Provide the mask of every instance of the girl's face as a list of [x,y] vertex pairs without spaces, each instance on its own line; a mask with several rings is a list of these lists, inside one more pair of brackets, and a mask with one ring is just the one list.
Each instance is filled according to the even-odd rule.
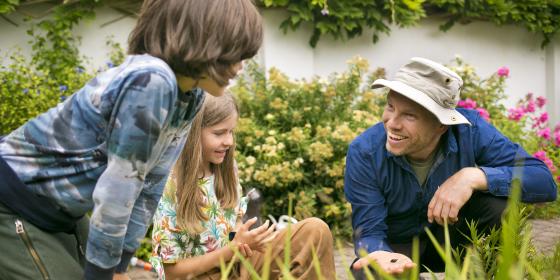
[[[198,86],[210,94],[217,97],[223,95],[229,83],[223,86],[219,85],[216,81],[210,78],[206,77],[203,78],[199,80]],[[239,72],[243,69],[243,65],[241,61],[237,63],[232,65],[231,68],[231,73],[233,73],[233,76],[228,79],[232,79],[236,77]]]
[[205,175],[210,174],[210,164],[218,164],[222,163],[229,148],[233,145],[234,141],[233,137],[234,137],[233,133],[236,126],[238,117],[236,112],[235,114],[215,125],[202,128],[202,132],[201,137],[203,165],[205,170]]

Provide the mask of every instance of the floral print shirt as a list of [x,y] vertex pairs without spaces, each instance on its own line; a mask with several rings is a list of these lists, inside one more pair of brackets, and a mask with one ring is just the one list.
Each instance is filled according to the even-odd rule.
[[206,206],[202,210],[207,216],[209,221],[200,221],[205,230],[199,234],[192,234],[177,225],[176,216],[176,211],[177,201],[175,193],[176,187],[174,181],[170,178],[168,179],[163,196],[158,205],[153,220],[152,240],[153,246],[152,256],[150,260],[160,279],[165,279],[163,263],[175,263],[182,259],[203,255],[223,247],[227,245],[229,232],[234,231],[239,216],[240,219],[245,213],[247,208],[247,197],[241,197],[241,187],[238,183],[239,203],[235,209],[228,209],[222,208],[215,193],[214,184],[214,176],[210,176],[199,181],[199,186],[202,190],[204,194],[204,202]]

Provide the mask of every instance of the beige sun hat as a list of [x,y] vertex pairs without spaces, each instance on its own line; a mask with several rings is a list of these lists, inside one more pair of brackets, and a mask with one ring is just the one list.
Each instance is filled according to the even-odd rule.
[[378,79],[370,86],[374,89],[386,87],[414,101],[434,114],[442,124],[448,125],[467,124],[471,124],[466,118],[455,109],[457,103],[460,97],[460,92],[463,82],[460,76],[451,70],[440,64],[425,58],[413,57],[410,62],[399,69],[393,80]]

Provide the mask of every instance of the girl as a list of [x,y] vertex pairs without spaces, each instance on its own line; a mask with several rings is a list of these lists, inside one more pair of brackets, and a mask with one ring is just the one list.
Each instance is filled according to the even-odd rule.
[[[238,110],[234,100],[230,93],[220,97],[207,97],[200,114],[195,117],[187,142],[167,182],[165,191],[154,216],[154,227],[152,232],[153,250],[151,261],[161,279],[187,278],[198,277],[202,279],[220,279],[220,259],[227,262],[233,259],[234,253],[231,246],[237,247],[241,254],[249,259],[256,270],[260,271],[264,262],[264,251],[267,246],[272,246],[271,279],[277,279],[282,275],[274,259],[283,256],[284,237],[287,231],[274,231],[274,226],[270,226],[268,221],[259,227],[248,230],[256,221],[256,217],[241,225],[241,218],[244,214],[247,206],[247,197],[240,197],[241,190],[235,170],[234,158],[235,144],[233,133],[238,117]],[[290,267],[292,275],[300,279],[318,279],[312,264],[312,247],[316,250],[321,264],[323,279],[334,279],[334,266],[332,237],[328,226],[318,218],[311,218],[294,225],[291,231],[292,255]],[[248,272],[243,268],[239,268],[234,277],[249,279]],[[236,231],[231,243],[228,238],[235,229]]]
[[[229,81],[241,69],[241,61],[255,55],[262,43],[262,27],[260,15],[250,0],[146,0],[143,4],[138,21],[129,38],[129,55],[123,64],[100,74],[64,102],[33,119],[0,140],[0,228],[0,248],[11,256],[0,263],[0,279],[106,279],[127,277],[124,273],[131,257],[145,233],[161,195],[168,173],[185,143],[190,125],[204,98],[203,90],[215,96],[222,95]],[[83,215],[92,210],[90,222]]]

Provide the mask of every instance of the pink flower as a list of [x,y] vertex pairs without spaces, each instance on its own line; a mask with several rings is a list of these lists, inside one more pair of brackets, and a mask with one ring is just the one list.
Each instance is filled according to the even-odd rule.
[[534,154],[532,155],[536,158],[544,162],[551,171],[551,172],[555,172],[557,170],[552,161],[552,160],[547,157],[546,156],[546,152],[539,150]]
[[553,174],[557,169],[554,165],[551,159],[549,158],[545,158],[547,159],[543,160],[544,162]]
[[500,67],[497,71],[497,75],[501,77],[507,77],[505,78],[509,77],[509,68],[505,67],[507,66],[504,66]]
[[542,113],[538,120],[539,123],[546,123],[548,120],[548,114],[549,113],[546,112]]
[[508,118],[515,121],[518,121],[524,116],[525,112],[522,108],[512,108],[508,110],[509,112]]
[[550,128],[547,127],[547,128],[542,129],[539,131],[537,133],[538,136],[543,138],[547,140],[550,140]]
[[555,126],[554,131],[555,132],[556,132],[560,131],[560,123],[559,123]]
[[525,112],[534,112],[535,110],[535,102],[533,100],[529,100],[527,104],[524,109]]
[[560,130],[556,131],[554,133],[554,143],[556,146],[560,146]]
[[460,100],[457,105],[459,107],[465,108],[468,109],[472,109],[476,108],[477,104],[476,101],[473,100],[469,98],[468,98],[464,100]]
[[478,112],[481,116],[483,118],[487,121],[490,121],[490,115],[488,111],[486,109],[482,108],[478,107],[480,108],[476,108],[476,112],[477,110]]
[[557,178],[557,182],[558,180],[560,183],[560,176],[557,176],[556,180]]
[[542,108],[546,103],[546,101],[547,101],[545,97],[539,96],[538,96],[536,100],[536,105],[537,103],[538,108]]
[[540,150],[533,154],[533,156],[538,159],[545,161],[544,160],[546,157],[546,152],[542,150]]

